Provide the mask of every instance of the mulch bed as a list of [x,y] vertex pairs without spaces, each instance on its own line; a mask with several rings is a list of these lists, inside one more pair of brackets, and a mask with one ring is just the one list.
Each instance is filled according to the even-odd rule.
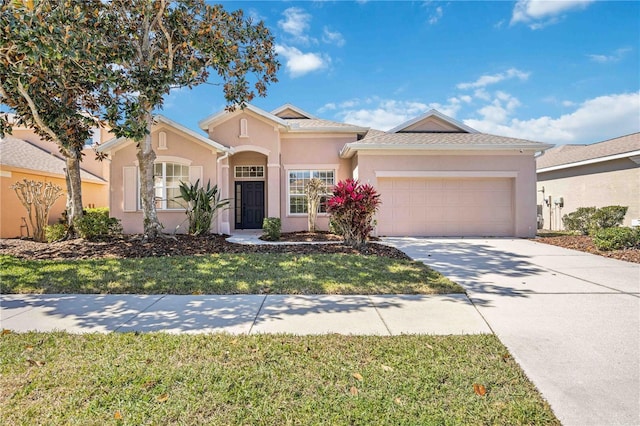
[[[375,243],[369,243],[365,248],[358,250],[338,242],[332,244],[241,245],[226,241],[226,236],[212,234],[196,237],[185,235],[177,235],[145,242],[139,235],[130,235],[108,241],[92,242],[81,239],[77,239],[51,243],[40,243],[29,240],[15,239],[0,239],[0,254],[15,256],[22,259],[43,260],[118,258],[130,258],[201,255],[216,253],[274,253],[297,254],[328,254],[341,253],[380,256],[410,260],[408,256],[395,248]],[[307,237],[290,235],[285,241],[300,241]],[[326,241],[329,236],[317,237],[315,241]]]
[[562,247],[590,253],[602,256],[635,263],[640,263],[640,249],[632,249],[608,251],[601,251],[597,249],[590,236],[574,235],[566,235],[562,236],[542,236],[535,239],[535,241]]

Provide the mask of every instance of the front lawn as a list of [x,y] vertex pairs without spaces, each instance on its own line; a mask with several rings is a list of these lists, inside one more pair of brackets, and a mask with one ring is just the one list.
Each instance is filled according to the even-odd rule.
[[37,333],[17,334],[5,332],[0,337],[0,424],[84,424],[235,424],[270,425],[303,424],[509,424],[560,424],[550,409],[499,340],[493,335],[457,336],[421,336],[409,335],[390,337],[326,335],[322,336],[258,335],[251,336],[142,334],[128,333],[73,335],[62,333]]
[[157,294],[409,294],[464,293],[461,287],[420,262],[377,256],[364,256],[352,254],[221,253],[199,256],[184,256],[75,260],[23,260],[9,255],[0,255],[0,273],[2,293]]

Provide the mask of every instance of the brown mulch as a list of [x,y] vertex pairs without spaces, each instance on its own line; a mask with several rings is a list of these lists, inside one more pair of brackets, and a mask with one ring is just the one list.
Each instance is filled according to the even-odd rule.
[[635,263],[640,263],[640,249],[632,249],[608,251],[601,251],[597,249],[590,236],[574,235],[567,235],[563,236],[539,236],[534,241],[590,253],[602,256]]
[[282,233],[279,241],[284,242],[339,242],[343,241],[343,238],[335,234],[328,232],[324,231],[310,232],[302,231],[297,232]]
[[131,258],[202,255],[216,253],[273,253],[296,254],[340,253],[370,255],[411,260],[408,256],[395,248],[375,243],[369,243],[365,248],[358,250],[338,242],[334,244],[303,244],[263,245],[244,245],[228,242],[225,236],[211,234],[197,237],[185,235],[177,235],[152,241],[143,241],[139,235],[130,235],[119,238],[101,242],[92,242],[81,239],[77,239],[51,243],[40,243],[29,240],[15,239],[0,239],[0,254],[14,256],[21,259],[38,260],[44,260],[116,258]]

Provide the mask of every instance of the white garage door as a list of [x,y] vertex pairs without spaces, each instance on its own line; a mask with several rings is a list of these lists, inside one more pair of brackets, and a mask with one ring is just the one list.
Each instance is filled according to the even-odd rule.
[[514,236],[513,178],[379,178],[378,185],[382,203],[377,215],[379,236]]

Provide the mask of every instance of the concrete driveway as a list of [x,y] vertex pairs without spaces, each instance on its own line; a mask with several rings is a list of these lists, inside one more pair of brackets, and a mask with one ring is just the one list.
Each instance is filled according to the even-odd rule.
[[506,346],[547,400],[564,425],[640,425],[640,265],[619,261],[522,239],[480,239],[384,238],[385,242],[404,251],[413,258],[424,262],[465,287],[471,300],[494,332]]

